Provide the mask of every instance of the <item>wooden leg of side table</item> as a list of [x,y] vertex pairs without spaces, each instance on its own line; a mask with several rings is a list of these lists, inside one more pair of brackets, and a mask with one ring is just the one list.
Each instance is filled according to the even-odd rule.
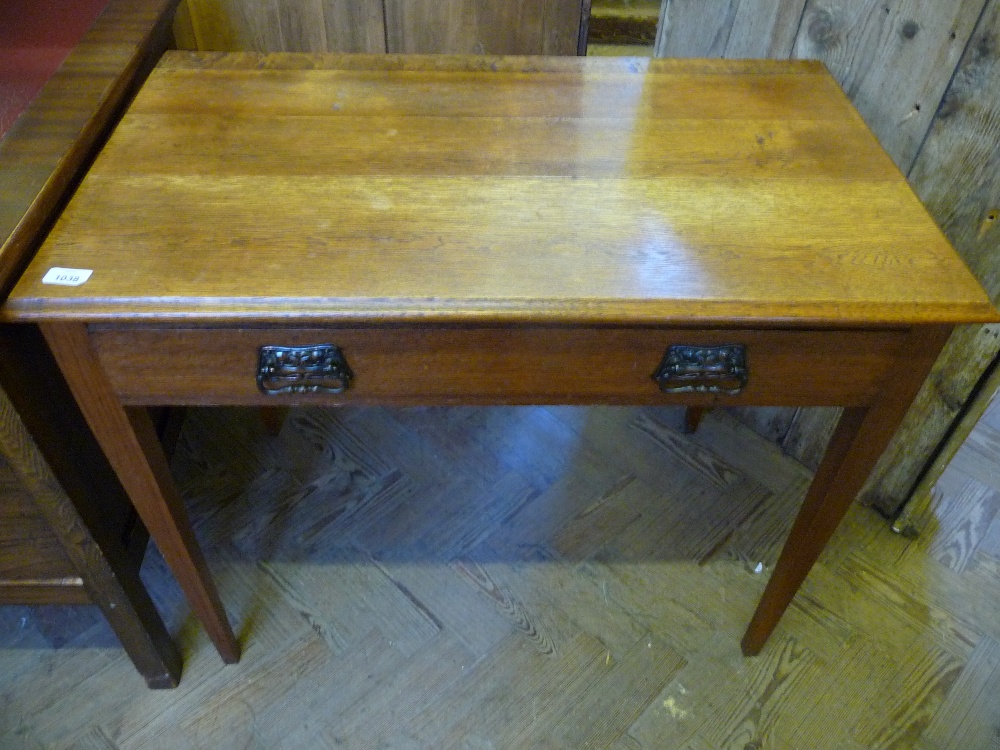
[[685,410],[683,430],[684,434],[694,434],[698,429],[703,417],[710,409],[706,407],[686,407]]
[[[47,462],[41,459],[35,440],[6,394],[0,389],[0,452],[17,475],[54,532],[62,542],[67,555],[80,573],[92,601],[100,607],[136,667],[151,688],[171,688],[177,686],[181,672],[181,657],[139,577],[137,566],[128,557],[125,547],[101,533],[104,529],[93,529],[77,511],[82,503],[89,503],[91,498],[78,492],[71,499],[70,488],[64,488]],[[25,354],[6,351],[12,357]]]
[[290,407],[261,407],[260,410],[261,417],[266,431],[270,436],[278,436],[290,410]]
[[90,345],[88,333],[84,325],[75,323],[50,323],[40,327],[87,421],[140,516],[181,586],[189,603],[225,662],[234,663],[240,659],[240,648],[225,613],[204,557],[195,537],[151,420],[144,408],[123,408]]
[[896,431],[951,332],[951,326],[927,326],[914,329],[896,367],[877,402],[870,407],[846,409],[843,414],[779,558],[778,562],[742,641],[743,654],[750,655],[759,653],[779,620]]

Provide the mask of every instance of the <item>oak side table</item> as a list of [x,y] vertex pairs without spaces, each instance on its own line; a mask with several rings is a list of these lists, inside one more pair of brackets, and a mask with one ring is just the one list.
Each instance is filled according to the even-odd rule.
[[823,66],[815,62],[203,54],[167,53],[146,82],[0,313],[3,321],[39,325],[90,426],[224,660],[237,661],[240,652],[144,406],[178,404],[555,404],[838,405],[846,408],[742,643],[746,655],[760,650],[892,435],[954,325],[999,320],[988,299]]

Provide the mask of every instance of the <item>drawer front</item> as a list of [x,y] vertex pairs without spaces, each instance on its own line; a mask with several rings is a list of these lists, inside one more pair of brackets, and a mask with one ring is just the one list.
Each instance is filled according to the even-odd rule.
[[[92,344],[121,399],[128,404],[343,404],[579,404],[830,405],[856,406],[870,403],[885,381],[907,335],[902,331],[808,331],[570,328],[451,328],[447,327],[345,328],[180,329],[91,327]],[[337,346],[353,376],[343,393],[264,393],[258,381],[262,347],[301,347],[323,344]],[[674,353],[673,372],[695,380],[669,379],[662,388],[653,378],[670,346],[696,348]],[[730,348],[721,358],[705,348],[739,344],[745,350],[745,379]],[[336,389],[342,382],[328,378],[302,381]],[[264,377],[264,385],[271,390],[281,390],[271,377]]]

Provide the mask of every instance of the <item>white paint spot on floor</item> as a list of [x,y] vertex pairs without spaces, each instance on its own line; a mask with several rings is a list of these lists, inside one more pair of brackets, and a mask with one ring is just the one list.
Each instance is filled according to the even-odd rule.
[[676,700],[673,696],[663,701],[663,706],[673,719],[677,720],[681,720],[687,717],[689,713],[687,710],[682,709],[676,704]]

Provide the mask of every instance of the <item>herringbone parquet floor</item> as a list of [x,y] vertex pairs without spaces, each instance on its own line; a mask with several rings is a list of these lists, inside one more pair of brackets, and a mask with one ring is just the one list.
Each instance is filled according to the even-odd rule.
[[681,434],[679,410],[607,408],[383,409],[293,410],[279,436],[269,436],[254,410],[190,410],[173,465],[229,610],[246,646],[240,665],[224,667],[199,629],[153,549],[143,572],[186,657],[181,688],[148,692],[95,609],[0,607],[0,748],[165,749],[267,748],[611,748],[615,750],[709,750],[906,748],[964,750],[1000,747],[1000,417],[989,412],[940,484],[936,524],[914,542],[892,535],[884,521],[865,509],[853,509],[761,656],[744,660],[737,645],[809,479],[809,473],[722,412],[710,413],[693,439]]

